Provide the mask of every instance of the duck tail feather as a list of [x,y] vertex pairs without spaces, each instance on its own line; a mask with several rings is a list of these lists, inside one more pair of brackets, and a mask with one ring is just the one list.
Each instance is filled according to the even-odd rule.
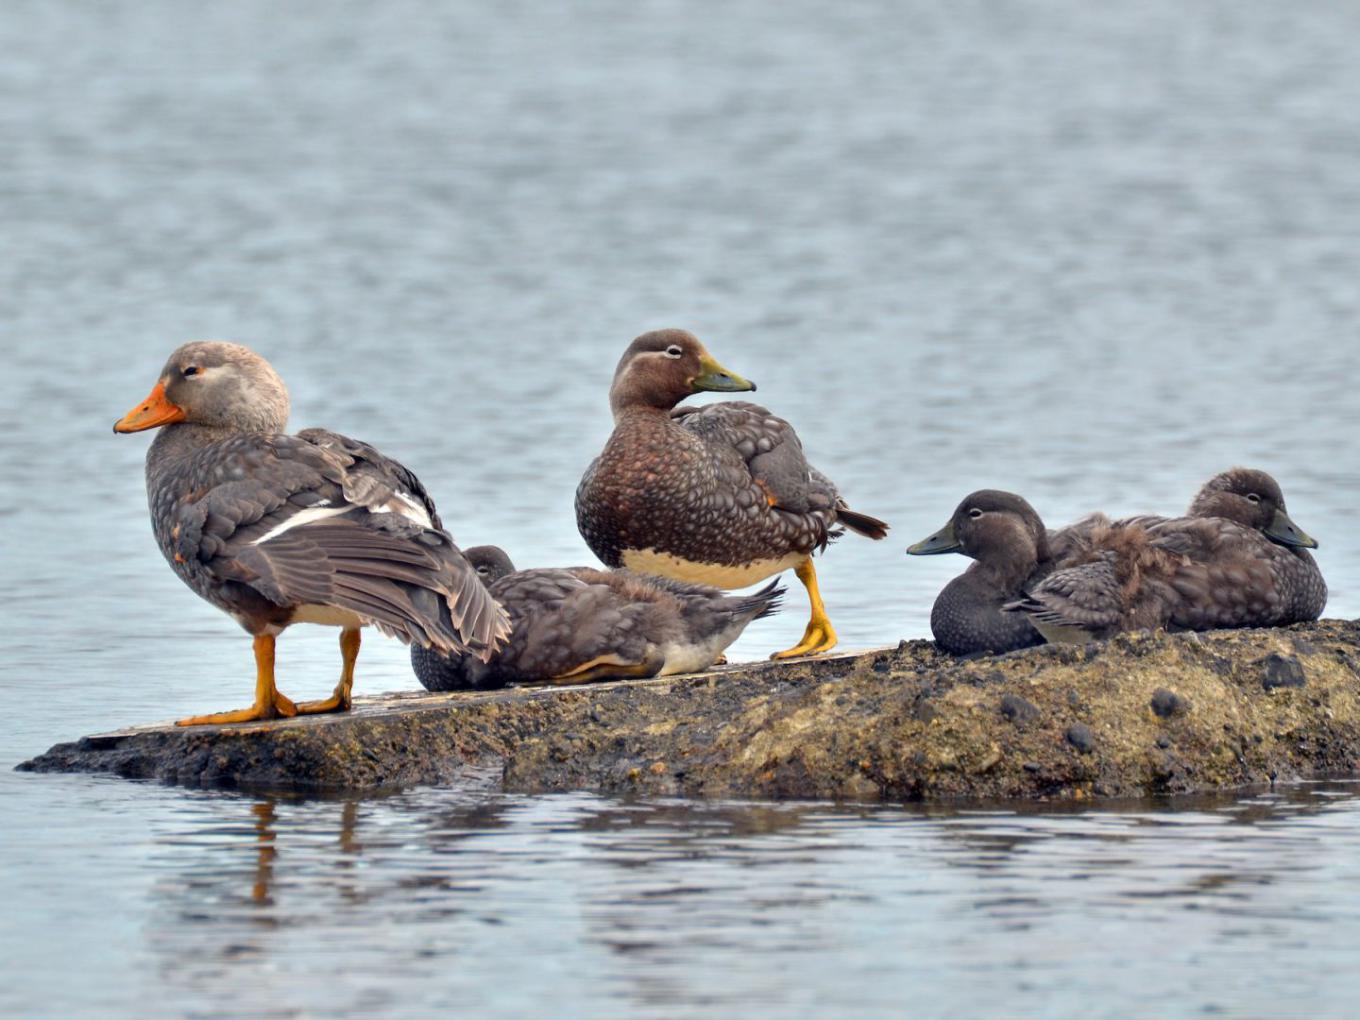
[[837,521],[856,533],[874,540],[881,540],[885,538],[890,526],[885,522],[872,516],[855,511],[842,504],[836,508]]

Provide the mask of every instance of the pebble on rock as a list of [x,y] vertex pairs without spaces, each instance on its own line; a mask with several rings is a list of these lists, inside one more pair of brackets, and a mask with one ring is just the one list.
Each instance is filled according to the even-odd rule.
[[1151,710],[1159,717],[1166,718],[1185,714],[1190,710],[1190,704],[1187,699],[1166,688],[1158,688],[1153,693],[1150,703]]
[[1283,687],[1302,688],[1307,683],[1302,663],[1295,656],[1284,656],[1273,652],[1261,661],[1264,667],[1262,686],[1267,690]]
[[1023,697],[1008,692],[1000,700],[1000,713],[1012,722],[1018,724],[1024,724],[1038,719],[1041,714],[1040,710],[1032,703]]
[[1082,723],[1075,723],[1067,728],[1065,735],[1066,741],[1082,754],[1094,752],[1096,741],[1095,735],[1090,727]]

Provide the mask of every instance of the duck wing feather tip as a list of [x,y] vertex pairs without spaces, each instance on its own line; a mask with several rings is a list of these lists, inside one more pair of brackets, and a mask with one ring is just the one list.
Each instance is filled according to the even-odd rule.
[[748,622],[773,616],[782,608],[782,602],[786,594],[786,589],[781,585],[780,580],[776,579],[752,594],[732,599],[734,615],[748,617]]

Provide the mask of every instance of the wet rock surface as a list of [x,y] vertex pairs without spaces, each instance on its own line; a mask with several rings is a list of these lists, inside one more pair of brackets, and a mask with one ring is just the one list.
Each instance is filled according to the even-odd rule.
[[1360,758],[1360,622],[1323,621],[1286,629],[1123,635],[1103,645],[1041,647],[963,662],[923,642],[814,660],[736,665],[701,675],[564,688],[531,688],[447,694],[405,693],[358,700],[352,713],[227,727],[143,727],[57,745],[21,770],[103,772],[134,778],[255,790],[375,790],[429,783],[530,792],[577,790],[705,797],[818,798],[862,801],[1118,797],[1190,792],[1356,772]]

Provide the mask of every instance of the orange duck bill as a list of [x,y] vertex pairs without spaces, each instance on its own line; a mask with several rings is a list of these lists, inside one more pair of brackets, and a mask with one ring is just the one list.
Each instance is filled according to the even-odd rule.
[[114,433],[129,433],[141,431],[185,420],[185,411],[167,398],[163,381],[158,381],[146,399],[113,424]]

